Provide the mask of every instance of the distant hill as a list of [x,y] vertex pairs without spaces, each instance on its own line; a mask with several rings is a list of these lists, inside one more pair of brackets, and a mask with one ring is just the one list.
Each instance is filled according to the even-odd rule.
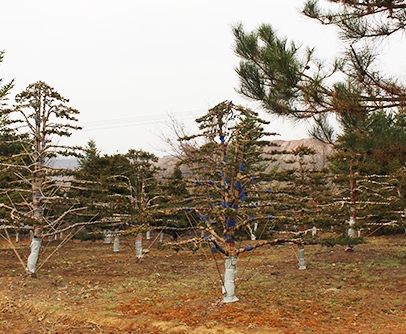
[[54,159],[50,160],[48,164],[54,168],[69,169],[76,169],[79,165],[77,158],[73,157],[68,157],[70,158],[62,158]]
[[[315,139],[309,138],[304,139],[286,141],[282,140],[274,140],[273,142],[280,146],[278,147],[270,147],[264,151],[274,150],[279,151],[291,151],[302,145],[308,147],[312,149],[316,152],[314,156],[307,157],[307,161],[311,161],[311,165],[318,169],[326,167],[327,163],[327,156],[331,154],[333,150],[330,145],[324,144],[319,141]],[[272,165],[280,163],[280,168],[285,168],[289,165],[285,161],[293,158],[293,155],[285,155],[280,157],[278,161],[272,164]]]
[[[267,151],[275,150],[280,151],[290,151],[302,145],[306,146],[315,150],[316,154],[312,158],[315,168],[320,168],[326,166],[327,156],[333,152],[331,146],[324,144],[314,139],[306,138],[307,139],[293,140],[273,140],[273,142],[279,146],[270,146],[264,150]],[[173,156],[160,157],[157,166],[163,169],[162,175],[166,176],[172,174],[175,166],[178,159]],[[55,168],[64,168],[73,169],[78,168],[79,164],[77,159],[73,157],[68,158],[63,158],[53,159],[49,164]],[[269,170],[275,164],[280,164],[280,168],[284,168],[288,166],[285,161],[290,158],[287,154],[270,165]],[[188,173],[186,166],[181,170],[186,174]]]
[[[313,157],[309,158],[314,162],[312,164],[317,168],[321,168],[327,165],[327,156],[332,153],[332,149],[329,145],[321,143],[321,142],[311,138],[305,138],[307,139],[291,140],[273,140],[272,142],[279,146],[270,146],[264,150],[267,151],[290,151],[302,145],[306,146],[313,149],[316,153]],[[162,173],[165,177],[167,175],[171,175],[178,160],[176,157],[170,156],[166,156],[161,158],[160,158],[157,165],[166,170]],[[280,168],[285,168],[289,165],[285,161],[292,157],[292,156],[286,155],[282,156],[275,162],[270,164],[268,170],[272,169],[272,166],[276,164],[280,164]],[[188,171],[186,167],[182,170],[186,175]]]

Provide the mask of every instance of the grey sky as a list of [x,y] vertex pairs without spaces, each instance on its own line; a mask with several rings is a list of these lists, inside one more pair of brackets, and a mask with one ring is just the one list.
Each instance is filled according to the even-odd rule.
[[[164,123],[169,114],[191,126],[194,119],[204,114],[207,109],[224,100],[233,100],[234,104],[251,105],[248,101],[235,92],[238,82],[234,69],[239,60],[233,53],[233,38],[230,26],[241,21],[247,29],[252,29],[263,23],[270,23],[279,30],[280,34],[307,45],[316,45],[320,55],[326,55],[334,49],[334,35],[332,29],[321,26],[298,13],[304,0],[232,0],[118,0],[114,1],[96,0],[15,0],[2,3],[0,14],[1,35],[0,48],[6,51],[5,59],[0,68],[0,77],[9,80],[15,77],[16,83],[11,98],[30,84],[40,80],[44,81],[70,100],[70,104],[81,112],[79,118],[84,130],[74,134],[66,143],[85,145],[89,139],[94,139],[102,153],[112,154],[116,152],[124,153],[130,148],[147,150],[162,156],[164,148],[158,135],[165,130]],[[281,132],[281,139],[296,139],[306,137],[305,127],[275,120],[267,130]]]

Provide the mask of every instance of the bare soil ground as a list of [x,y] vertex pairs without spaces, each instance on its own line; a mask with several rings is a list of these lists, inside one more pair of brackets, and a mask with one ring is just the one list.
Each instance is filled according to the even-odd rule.
[[[204,247],[195,253],[187,251],[160,250],[148,240],[144,240],[144,248],[151,248],[140,264],[136,262],[134,246],[135,237],[122,238],[120,252],[113,252],[113,245],[100,242],[67,242],[40,268],[37,279],[27,276],[11,247],[4,242],[0,247],[0,333],[189,333],[249,333],[406,333],[406,236],[367,238],[366,244],[356,246],[354,252],[345,252],[343,247],[305,246],[307,270],[298,270],[297,247],[286,245],[258,249],[239,258],[236,291],[240,301],[227,304],[222,303],[220,273],[224,272],[224,264],[219,254],[214,256]],[[40,259],[40,264],[56,249],[58,242],[45,243]],[[29,251],[29,245],[18,243],[17,247],[24,261]]]

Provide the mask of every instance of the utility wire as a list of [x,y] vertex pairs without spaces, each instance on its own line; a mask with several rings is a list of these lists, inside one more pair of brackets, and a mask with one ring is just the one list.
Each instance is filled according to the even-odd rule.
[[[83,127],[82,131],[99,130],[114,128],[118,128],[143,125],[163,123],[163,122],[168,120],[167,116],[172,114],[156,114],[154,115],[149,115],[133,117],[125,118],[118,118],[93,121],[79,122],[78,125]],[[197,118],[198,116],[192,114],[197,112],[201,113],[205,110],[191,110],[193,111],[188,111],[176,113],[173,115],[180,115],[185,114],[184,116],[175,118],[182,120]]]

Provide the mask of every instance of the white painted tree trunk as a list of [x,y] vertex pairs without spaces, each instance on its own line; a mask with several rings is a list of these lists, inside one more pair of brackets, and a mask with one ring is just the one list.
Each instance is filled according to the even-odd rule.
[[135,244],[136,250],[136,254],[137,262],[141,262],[142,254],[142,235],[143,234],[139,233],[136,238]]
[[26,271],[30,274],[35,277],[36,273],[36,268],[40,250],[41,246],[42,240],[41,238],[33,237],[32,241],[31,242],[31,252],[28,258]]
[[34,165],[34,171],[32,175],[32,195],[33,221],[36,225],[33,232],[33,238],[31,242],[31,251],[27,261],[27,271],[34,277],[36,277],[36,271],[42,240],[42,226],[44,226],[43,182],[44,178],[43,169],[45,165],[42,147],[42,142],[43,138],[41,135],[41,123],[37,120],[35,124],[35,151],[36,157]]
[[314,226],[313,225],[312,232],[312,236],[316,236],[317,232],[317,228]]
[[226,256],[225,259],[225,272],[223,289],[223,302],[226,303],[235,302],[239,300],[235,295],[235,277],[237,272],[236,267],[238,257],[236,256]]
[[104,230],[104,244],[110,244],[112,240],[111,239],[111,231],[108,231]]
[[120,244],[119,235],[115,235],[114,239],[113,250],[115,252],[119,252]]
[[355,236],[355,228],[354,230],[355,221],[352,219],[349,220],[348,236],[354,238]]
[[306,269],[305,259],[304,252],[304,248],[299,248],[298,252],[299,264],[299,270],[303,270]]

